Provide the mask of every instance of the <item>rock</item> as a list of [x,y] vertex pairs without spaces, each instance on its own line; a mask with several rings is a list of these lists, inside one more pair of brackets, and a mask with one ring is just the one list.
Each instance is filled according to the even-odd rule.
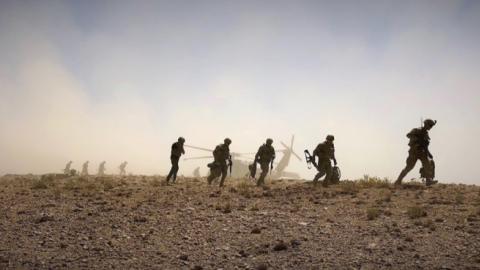
[[254,268],[257,270],[267,270],[268,268],[268,267],[265,263],[261,263],[259,264]]
[[299,240],[295,239],[294,239],[290,241],[290,243],[292,247],[296,247],[300,245],[301,243]]
[[145,217],[139,216],[135,216],[134,218],[134,222],[143,223],[147,221],[147,218]]
[[254,234],[260,234],[261,233],[261,229],[257,227],[256,227],[252,229],[251,233]]
[[274,251],[278,251],[287,250],[288,248],[288,246],[284,243],[286,242],[281,241],[277,243],[276,243],[273,248]]
[[189,260],[188,259],[188,256],[184,254],[183,255],[179,255],[178,258],[179,259],[185,261]]

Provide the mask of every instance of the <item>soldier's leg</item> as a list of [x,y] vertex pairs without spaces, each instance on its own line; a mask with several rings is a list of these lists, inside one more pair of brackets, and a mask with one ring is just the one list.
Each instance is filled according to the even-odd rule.
[[405,176],[414,168],[418,158],[416,153],[412,151],[409,151],[409,155],[407,158],[406,163],[406,167],[402,170],[395,183],[397,185],[401,184],[402,181]]
[[210,171],[210,173],[207,179],[209,185],[210,184],[211,184],[213,180],[217,177],[217,169],[215,168],[211,168]]
[[173,169],[172,167],[173,171],[173,182],[177,181],[176,180],[177,175],[179,168],[179,158],[177,158],[172,161]]
[[166,182],[168,183],[172,177],[174,173],[175,168],[174,167],[174,160],[175,159],[171,158],[171,163],[172,165],[168,175],[167,174]]
[[332,172],[332,168],[331,163],[332,162],[329,161],[325,162],[325,168],[326,176],[323,183],[324,186],[328,186],[331,182]]
[[435,181],[433,180],[434,174],[433,169],[431,162],[428,158],[427,154],[426,153],[422,153],[419,157],[420,161],[421,161],[424,172],[426,179],[426,185],[428,186],[434,184],[435,184],[439,181]]
[[218,186],[222,187],[224,186],[224,182],[227,176],[228,172],[228,166],[224,165],[222,165],[221,168],[221,178],[220,185]]
[[315,185],[322,176],[323,178],[323,174],[324,176],[326,172],[324,163],[319,160],[317,167],[318,173],[316,175],[313,180],[313,181]]
[[267,163],[261,163],[260,166],[262,171],[258,180],[257,181],[257,186],[264,185],[264,180],[268,173],[269,169],[269,164]]

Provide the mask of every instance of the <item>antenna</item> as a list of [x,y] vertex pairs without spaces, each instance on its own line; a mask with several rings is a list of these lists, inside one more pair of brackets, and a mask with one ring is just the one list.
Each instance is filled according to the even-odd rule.
[[423,128],[423,117],[421,117],[420,119],[421,121],[421,123],[420,127]]

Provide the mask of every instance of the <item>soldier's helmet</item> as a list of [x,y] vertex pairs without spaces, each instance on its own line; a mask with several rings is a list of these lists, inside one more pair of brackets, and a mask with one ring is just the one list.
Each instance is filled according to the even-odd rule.
[[435,119],[435,121],[431,119],[428,119],[424,120],[424,126],[427,127],[433,127],[436,123],[437,122]]
[[273,142],[274,141],[270,138],[269,137],[266,141],[267,146],[268,145],[271,145]]
[[232,141],[230,140],[232,139],[226,138],[225,137],[224,142],[225,144],[230,145]]
[[183,137],[179,137],[178,140],[178,142],[183,143],[185,142],[185,139]]
[[327,135],[326,138],[326,140],[331,142],[334,141],[334,136],[332,135]]

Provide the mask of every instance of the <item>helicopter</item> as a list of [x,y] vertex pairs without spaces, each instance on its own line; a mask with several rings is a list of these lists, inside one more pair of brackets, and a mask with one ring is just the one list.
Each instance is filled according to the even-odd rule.
[[[297,173],[285,171],[289,164],[292,155],[296,157],[299,161],[303,161],[302,160],[299,155],[294,152],[293,147],[294,139],[294,135],[292,135],[290,146],[287,145],[281,141],[281,143],[284,149],[275,151],[283,153],[283,155],[279,162],[275,162],[275,167],[271,174],[270,179],[280,179],[284,178],[293,179],[302,179]],[[244,178],[248,178],[250,173],[249,166],[255,160],[250,156],[254,156],[256,153],[253,152],[249,153],[245,153],[231,152],[232,159],[233,163],[231,177],[237,179]],[[213,149],[206,148],[190,145],[185,145],[185,147],[198,150],[212,153]],[[188,158],[184,158],[185,161],[191,160],[206,159],[213,159],[212,155],[207,156],[201,156]],[[195,175],[198,175],[198,171],[196,169]]]

